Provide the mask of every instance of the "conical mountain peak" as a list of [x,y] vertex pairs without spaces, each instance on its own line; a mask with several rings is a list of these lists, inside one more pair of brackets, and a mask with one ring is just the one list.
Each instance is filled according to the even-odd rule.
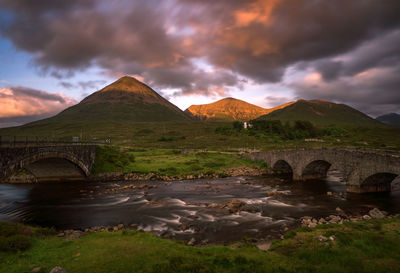
[[55,119],[72,120],[81,120],[94,121],[98,120],[142,122],[175,121],[186,121],[191,119],[184,112],[164,98],[147,85],[132,77],[124,76],[109,85],[85,98],[78,104],[65,110],[56,116]]
[[100,90],[100,92],[117,91],[133,92],[138,94],[145,95],[157,96],[156,92],[150,88],[150,87],[133,77],[128,76],[124,76],[107,86]]

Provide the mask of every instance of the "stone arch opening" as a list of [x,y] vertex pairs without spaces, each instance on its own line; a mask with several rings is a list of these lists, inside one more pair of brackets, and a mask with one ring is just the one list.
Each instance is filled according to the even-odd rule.
[[278,174],[291,175],[293,174],[293,170],[291,166],[287,161],[283,160],[279,160],[274,164],[272,169],[274,174]]
[[28,182],[47,181],[78,180],[82,180],[90,174],[86,165],[72,154],[56,152],[50,152],[46,153],[39,153],[31,155],[10,165],[6,175],[7,180],[17,182],[27,181]]
[[326,178],[328,173],[328,171],[331,167],[331,163],[328,162],[323,160],[316,160],[311,162],[303,169],[302,175],[303,179],[307,180],[308,179],[319,179]]
[[382,172],[383,173],[376,173],[366,178],[362,183],[360,189],[360,191],[365,193],[368,192],[387,192],[391,191],[392,187],[392,182],[398,178],[399,176],[398,174]]

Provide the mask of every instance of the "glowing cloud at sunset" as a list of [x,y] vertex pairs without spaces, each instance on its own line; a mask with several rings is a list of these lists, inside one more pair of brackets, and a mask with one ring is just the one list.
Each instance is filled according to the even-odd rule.
[[[276,97],[314,99],[326,99],[349,104],[372,115],[400,111],[400,92],[398,92],[400,68],[400,2],[396,0],[353,0],[322,1],[308,0],[237,0],[201,1],[197,0],[145,1],[66,0],[50,1],[0,0],[1,38],[0,49],[3,56],[11,56],[4,59],[4,73],[0,75],[0,87],[27,86],[42,90],[54,90],[77,100],[105,85],[88,83],[109,83],[116,79],[115,75],[135,75],[183,109],[190,105],[192,100],[207,101],[229,95],[266,106],[265,97]],[[35,103],[31,106],[21,100],[18,106],[5,102],[11,98],[3,98],[2,105],[7,105],[1,115],[39,111]],[[28,73],[35,85],[19,80],[25,76],[21,73]],[[69,105],[51,101],[51,109]],[[356,80],[367,73],[370,84]],[[345,87],[354,90],[346,92],[337,89]],[[372,99],[379,93],[380,100]],[[1,83],[5,79],[9,84]]]

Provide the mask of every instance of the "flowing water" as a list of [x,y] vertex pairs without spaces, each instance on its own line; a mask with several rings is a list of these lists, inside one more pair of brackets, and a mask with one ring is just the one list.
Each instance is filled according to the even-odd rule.
[[[364,214],[374,206],[392,213],[400,213],[400,190],[394,190],[390,193],[380,194],[345,194],[345,185],[335,173],[331,173],[326,180],[295,182],[271,176],[263,177],[234,177],[218,179],[205,179],[170,182],[159,181],[123,182],[81,182],[30,184],[0,184],[0,221],[9,221],[63,229],[82,229],[95,226],[112,226],[122,223],[126,226],[134,225],[135,227],[161,236],[183,240],[194,238],[199,242],[204,241],[211,243],[224,243],[242,240],[244,238],[276,238],[288,228],[298,226],[300,217],[307,216],[322,217],[335,213],[335,208],[339,207],[351,214]],[[224,204],[234,200],[240,200],[246,203],[239,212],[233,213],[214,204]],[[122,187],[129,185],[143,186],[135,189]]]

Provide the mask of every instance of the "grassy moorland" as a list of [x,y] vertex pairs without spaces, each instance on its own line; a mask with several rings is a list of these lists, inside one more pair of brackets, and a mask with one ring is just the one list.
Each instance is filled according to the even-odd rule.
[[[42,140],[47,139],[71,141],[72,136],[81,136],[83,140],[94,141],[103,141],[110,137],[112,144],[120,146],[127,146],[139,148],[182,149],[189,148],[194,149],[227,150],[239,148],[253,148],[265,150],[286,148],[309,147],[356,146],[356,147],[400,150],[400,129],[386,127],[325,126],[317,128],[319,133],[314,136],[303,134],[289,137],[273,131],[264,130],[236,130],[231,122],[171,122],[157,123],[145,122],[141,123],[125,122],[94,122],[90,123],[82,122],[65,122],[61,121],[57,123],[47,123],[43,122],[39,125],[28,125],[0,130],[3,142],[11,141],[15,135],[18,141],[33,140],[37,137]],[[325,142],[305,142],[306,138],[318,138]]]
[[[49,272],[54,266],[62,266],[70,272],[174,272],[353,272],[399,272],[400,246],[400,217],[377,220],[372,220],[356,223],[347,222],[342,225],[335,224],[321,225],[314,228],[303,228],[286,233],[284,240],[275,241],[268,252],[260,250],[247,241],[228,246],[219,246],[200,248],[186,246],[181,243],[158,238],[154,236],[140,231],[128,230],[110,233],[103,232],[89,234],[74,240],[67,240],[55,237],[50,230],[36,229],[18,224],[0,223],[0,272],[31,272],[33,268],[40,268],[38,272]],[[317,238],[321,235],[327,237],[333,236],[334,240],[322,241]]]

